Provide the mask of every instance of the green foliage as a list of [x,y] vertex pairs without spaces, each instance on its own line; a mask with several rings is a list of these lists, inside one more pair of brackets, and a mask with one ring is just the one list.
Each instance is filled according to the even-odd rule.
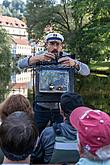
[[0,30],[0,101],[4,99],[4,96],[7,91],[7,85],[9,84],[11,72],[11,68],[10,66],[11,62],[11,58],[10,45],[9,43],[10,39],[8,35],[7,35],[5,30]]
[[38,37],[42,36],[44,32],[44,28],[49,24],[53,26],[55,31],[58,31],[64,34],[65,38],[66,46],[67,49],[79,59],[84,62],[89,63],[90,63],[91,59],[101,61],[108,57],[109,60],[110,48],[110,31],[109,33],[110,25],[110,9],[109,11],[110,5],[109,0],[95,0],[97,1],[91,0],[70,0],[66,1],[66,0],[61,1],[61,4],[56,5],[53,1],[44,0],[28,0],[28,2],[26,8],[26,15],[28,26],[30,31],[32,31],[37,34],[35,35]]
[[91,71],[97,72],[97,71],[101,73],[102,71],[102,73],[110,75],[110,61],[108,62],[104,62],[106,61],[102,62],[94,62],[90,64],[90,67]]
[[101,75],[96,75],[92,74],[89,76],[84,78],[80,76],[78,77],[77,75],[76,82],[75,86],[76,88],[75,90],[82,95],[85,101],[85,105],[97,108],[98,109],[102,109],[102,110],[107,112],[110,113],[110,84],[109,86],[110,82],[110,77],[108,76],[105,77],[105,75],[102,77],[99,76]]
[[109,41],[110,35],[109,30],[110,26],[109,21],[110,17],[109,13],[110,3],[108,5],[108,0],[102,0],[98,1],[90,0],[81,0],[77,1],[72,1],[69,3],[69,7],[71,8],[73,18],[74,22],[73,31],[72,28],[70,33],[67,32],[67,37],[68,39],[67,44],[68,42],[68,47],[76,56],[78,58],[82,61],[89,63],[91,59],[99,61],[105,60],[104,59],[109,56],[110,48],[109,44],[110,40]]
[[53,6],[54,2],[50,0],[28,0],[27,4],[26,5],[26,9],[25,16],[27,19],[27,24],[29,28],[29,31],[34,31],[35,35],[36,33],[37,38],[41,37],[44,31],[44,29],[46,26],[47,25],[50,23],[52,16],[51,17],[53,10]]
[[3,2],[3,6],[7,7],[5,8],[9,7],[10,3],[8,0],[4,0]]
[[12,0],[11,2],[8,0],[4,0],[2,5],[3,11],[3,15],[8,16],[15,17],[20,19],[24,19],[24,16],[23,15],[25,11],[25,5],[23,1],[21,0]]

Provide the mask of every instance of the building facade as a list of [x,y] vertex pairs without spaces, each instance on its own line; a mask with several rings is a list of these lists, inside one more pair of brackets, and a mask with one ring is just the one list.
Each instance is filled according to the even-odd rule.
[[[26,25],[24,22],[16,18],[5,16],[0,16],[0,26],[3,30],[4,28],[10,36],[11,40],[11,49],[12,57],[15,59],[21,57],[21,58],[32,55],[31,54],[31,50],[32,51],[30,43],[28,40],[27,26]],[[28,71],[22,71],[21,74],[16,74],[16,72],[13,73],[11,77],[12,88],[10,93],[12,94],[15,93],[19,93],[24,94],[27,98],[28,90],[28,84],[31,80],[32,75],[30,70],[26,70]]]

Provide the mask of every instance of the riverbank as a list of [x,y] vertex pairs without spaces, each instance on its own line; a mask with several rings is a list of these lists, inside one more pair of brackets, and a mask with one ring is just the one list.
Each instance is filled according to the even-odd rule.
[[94,72],[100,74],[110,75],[110,61],[106,62],[104,61],[102,62],[91,62],[90,67],[91,72]]
[[110,114],[110,61],[108,62],[97,62],[91,63],[89,67],[90,67],[91,73],[90,75],[84,78],[83,76],[79,75],[76,76],[75,83],[75,91],[76,91],[82,95],[80,96],[83,96],[85,103],[85,105],[92,107],[95,107],[97,109],[101,109],[101,110],[106,112]]

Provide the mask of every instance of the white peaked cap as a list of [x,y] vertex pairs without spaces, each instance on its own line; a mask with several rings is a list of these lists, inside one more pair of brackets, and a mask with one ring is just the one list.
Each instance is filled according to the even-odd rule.
[[63,35],[62,35],[58,33],[51,33],[47,34],[45,38],[45,42],[52,41],[58,41],[63,42],[64,40],[64,39]]

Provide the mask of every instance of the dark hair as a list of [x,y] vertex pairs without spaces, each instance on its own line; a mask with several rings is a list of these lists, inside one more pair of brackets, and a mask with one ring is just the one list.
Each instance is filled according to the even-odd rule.
[[20,94],[15,94],[17,95],[12,95],[5,99],[3,103],[1,103],[0,108],[0,114],[2,122],[8,115],[9,115],[14,112],[19,111],[23,111],[28,113],[29,114],[33,114],[33,110],[31,105],[28,99],[24,96]]
[[61,102],[61,108],[64,113],[68,115],[70,115],[72,111],[76,108],[80,106],[83,106],[84,104],[82,97],[77,93],[67,92],[63,94],[62,93],[60,104]]
[[38,136],[38,131],[36,127],[35,123],[33,119],[30,115],[25,112],[21,112],[19,111],[11,114],[3,121],[0,127],[0,145],[3,152],[6,157],[10,160],[25,160],[32,152],[36,143]]

